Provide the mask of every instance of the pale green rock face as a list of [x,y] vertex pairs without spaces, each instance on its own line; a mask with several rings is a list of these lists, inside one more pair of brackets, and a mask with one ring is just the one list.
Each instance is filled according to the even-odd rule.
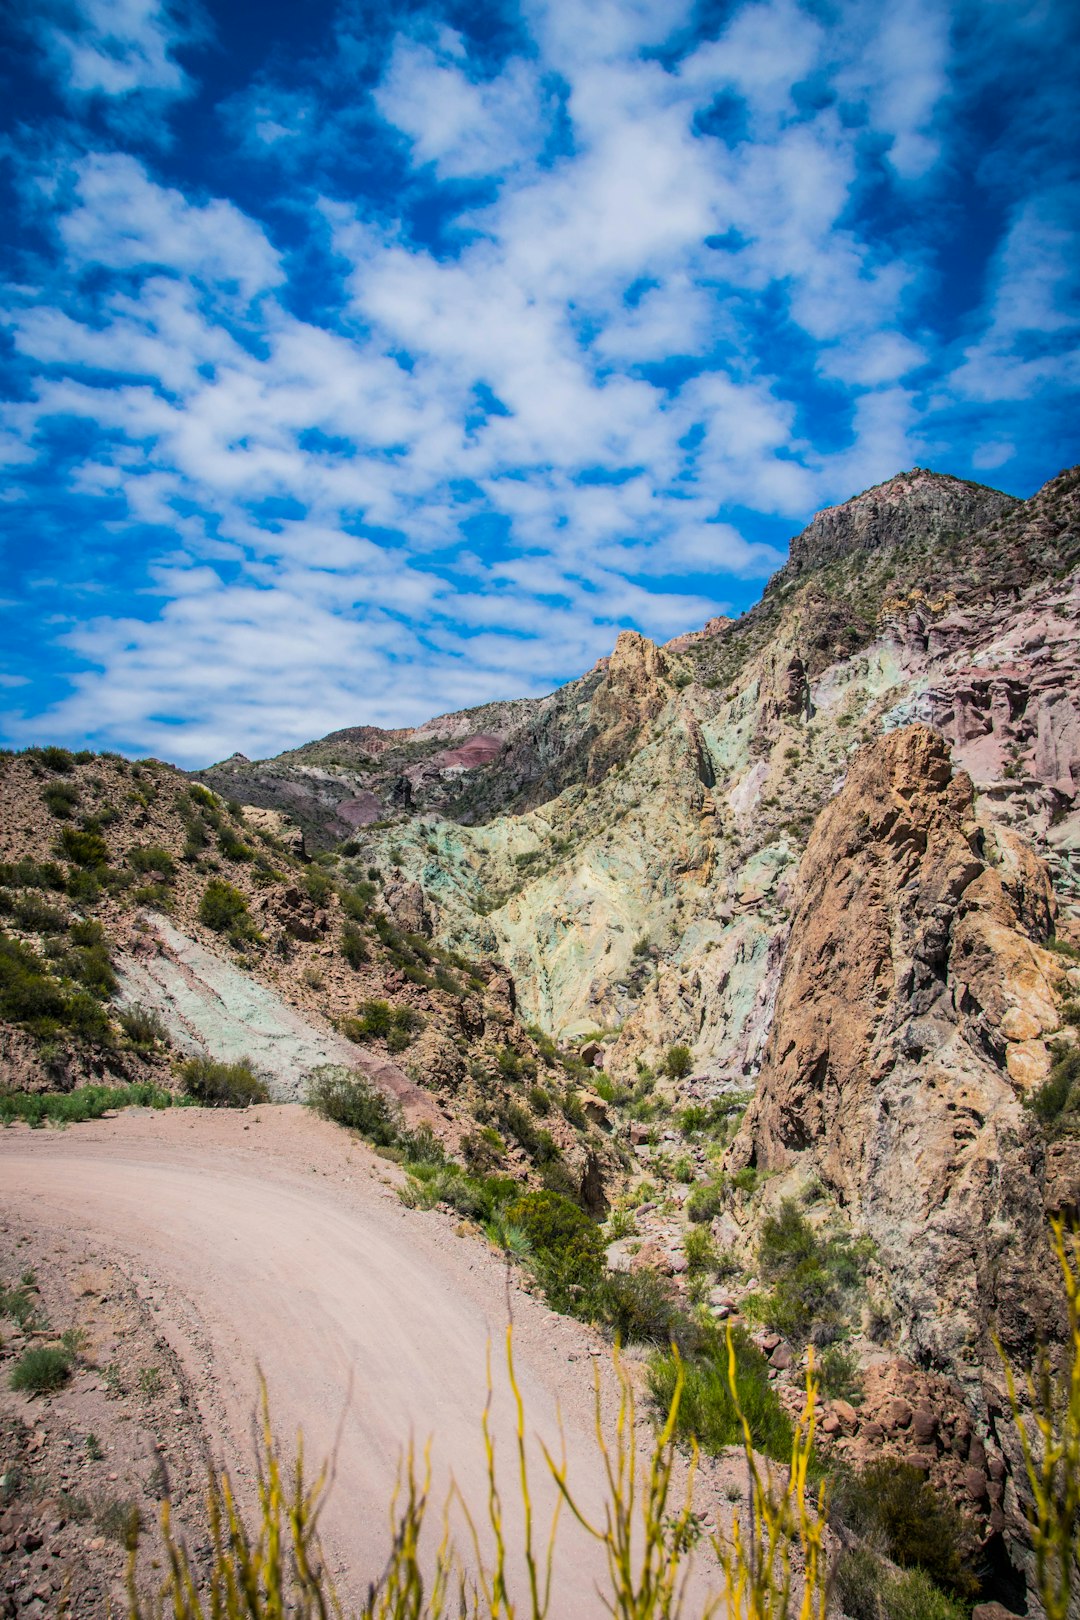
[[[1002,783],[1002,743],[982,740],[986,722],[953,717],[948,694],[973,671],[1014,670],[1047,633],[1071,648],[1067,595],[1076,587],[1036,579],[1024,596],[997,607],[981,598],[958,615],[947,587],[932,601],[913,587],[931,541],[912,552],[913,580],[887,554],[849,555],[819,574],[780,579],[763,617],[718,624],[710,635],[665,651],[630,636],[621,645],[619,681],[593,676],[588,697],[575,697],[577,736],[617,736],[612,768],[582,778],[538,808],[469,826],[431,816],[365,835],[383,871],[392,845],[433,903],[440,942],[505,964],[513,976],[523,1016],[560,1039],[606,1030],[605,1065],[630,1076],[637,1061],[656,1064],[676,1042],[691,1046],[699,1072],[742,1083],[755,1069],[771,1015],[791,880],[817,812],[842,785],[854,750],[880,733],[920,720],[940,725],[978,784],[988,783],[987,814],[1046,832],[1055,813],[1047,790]],[[821,644],[823,624],[840,652],[806,675],[804,662]],[[1060,781],[1064,742],[1042,770]],[[856,631],[856,650],[841,650],[848,628]],[[921,488],[930,475],[912,474],[906,481]]]

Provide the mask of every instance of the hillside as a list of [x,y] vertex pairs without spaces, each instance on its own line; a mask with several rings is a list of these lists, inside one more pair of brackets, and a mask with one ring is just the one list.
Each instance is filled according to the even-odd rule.
[[[1020,1606],[1032,1565],[995,1335],[1020,1366],[1061,1329],[1048,1279],[1045,1215],[1080,1208],[1080,631],[1080,470],[1060,474],[1028,501],[916,468],[813,518],[755,607],[659,646],[629,630],[588,674],[542,699],[495,703],[396,732],[356,726],[263,762],[234,757],[190,778],[164,764],[32,749],[0,765],[0,904],[5,968],[2,1047],[8,1088],[40,1092],[103,1079],[183,1088],[191,1056],[251,1064],[276,1098],[301,1096],[321,1070],[361,1074],[402,1113],[392,1131],[353,1120],[408,1168],[405,1201],[453,1209],[525,1262],[555,1308],[662,1347],[674,1332],[697,1367],[709,1367],[719,1322],[746,1327],[771,1413],[794,1409],[808,1345],[828,1357],[822,1455],[857,1471],[884,1454],[959,1502],[983,1593]],[[516,1222],[522,1188],[544,1189],[607,1223],[586,1228],[583,1274],[565,1271]]]

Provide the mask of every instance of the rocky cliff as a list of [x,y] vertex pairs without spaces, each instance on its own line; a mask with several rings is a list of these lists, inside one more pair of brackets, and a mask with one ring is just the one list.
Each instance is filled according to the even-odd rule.
[[1015,834],[978,815],[970,776],[953,768],[945,740],[923,726],[912,726],[859,750],[843,788],[818,819],[794,881],[789,939],[757,1089],[732,1154],[732,1164],[779,1172],[798,1161],[821,1177],[877,1248],[896,1308],[900,1348],[923,1365],[949,1372],[986,1412],[983,1380],[994,1361],[992,1333],[1024,1363],[1053,1312],[1044,1232],[1045,1146],[1041,1130],[1022,1100],[1050,1069],[1046,1039],[1061,1031],[1062,959],[1043,947],[1053,928],[1055,904],[1047,869]]

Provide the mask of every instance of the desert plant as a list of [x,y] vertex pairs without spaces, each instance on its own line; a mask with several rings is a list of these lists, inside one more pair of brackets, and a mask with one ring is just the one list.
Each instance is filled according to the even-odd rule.
[[369,960],[369,953],[363,933],[354,921],[346,921],[341,930],[341,952],[348,965],[356,971]]
[[686,1203],[686,1213],[691,1221],[697,1223],[708,1223],[722,1212],[727,1202],[727,1177],[722,1174],[709,1182],[695,1186]]
[[1074,1588],[1080,1583],[1080,1236],[1057,1218],[1052,1223],[1053,1243],[1063,1284],[1068,1326],[1065,1358],[1056,1372],[1047,1348],[1040,1349],[1033,1374],[1026,1379],[1027,1411],[1020,1402],[1015,1374],[1001,1351],[1014,1418],[1020,1439],[1030,1499],[1025,1505],[1035,1554],[1037,1589],[1047,1620],[1067,1620]]
[[265,1084],[255,1073],[251,1060],[246,1057],[232,1063],[216,1061],[205,1055],[186,1060],[180,1067],[180,1076],[184,1091],[193,1102],[210,1107],[244,1107],[269,1100],[269,1094]]
[[174,858],[169,852],[159,846],[148,845],[134,847],[128,852],[127,861],[129,866],[138,873],[145,874],[153,873],[163,880],[171,879],[175,875],[176,865]]
[[[485,1555],[478,1519],[458,1494],[468,1533],[468,1571],[445,1529],[432,1556],[420,1553],[430,1501],[430,1474],[419,1471],[411,1444],[402,1454],[392,1511],[389,1552],[369,1587],[359,1620],[440,1620],[457,1611],[476,1620],[543,1620],[552,1613],[552,1581],[560,1519],[556,1514],[544,1542],[537,1531],[527,1444],[527,1415],[507,1330],[507,1367],[516,1420],[510,1446],[514,1492],[523,1510],[513,1519],[506,1512],[487,1406],[481,1422],[488,1476],[485,1521],[492,1553]],[[264,1387],[255,1528],[246,1524],[228,1476],[211,1473],[207,1518],[211,1555],[209,1570],[201,1573],[162,1513],[166,1555],[164,1583],[149,1601],[141,1595],[133,1562],[129,1583],[129,1620],[202,1620],[210,1612],[219,1620],[323,1620],[342,1612],[329,1582],[316,1528],[328,1480],[325,1469],[308,1485],[301,1451],[295,1468],[286,1468],[273,1434]],[[603,1551],[608,1576],[597,1599],[614,1620],[671,1620],[683,1613],[687,1561],[703,1530],[693,1506],[694,1463],[682,1491],[675,1492],[676,1433],[682,1384],[677,1383],[665,1419],[649,1430],[638,1420],[632,1380],[615,1358],[620,1400],[617,1420],[609,1436],[597,1393],[595,1434],[607,1493],[598,1513],[590,1514],[575,1496],[565,1463],[543,1448],[544,1464],[567,1511]],[[746,1532],[734,1513],[729,1533],[712,1538],[724,1584],[723,1601],[730,1620],[825,1620],[824,1500],[812,1500],[808,1482],[813,1433],[813,1385],[808,1381],[808,1404],[793,1438],[787,1474],[772,1475],[755,1459],[745,1428],[741,1435],[751,1480],[751,1520]],[[519,1561],[524,1571],[524,1593],[511,1591],[509,1523],[520,1524]],[[719,1607],[716,1593],[699,1613],[715,1616]],[[802,1591],[794,1591],[794,1564],[803,1570]]]
[[387,1147],[398,1145],[404,1128],[403,1116],[396,1103],[363,1074],[332,1065],[326,1065],[314,1071],[309,1080],[306,1101],[308,1106],[323,1117],[359,1132],[377,1145]]
[[689,1047],[682,1044],[676,1044],[671,1047],[667,1053],[664,1062],[665,1071],[670,1078],[679,1079],[687,1077],[691,1072],[693,1064],[693,1057]]
[[969,1562],[975,1543],[953,1500],[935,1491],[918,1469],[890,1455],[875,1458],[860,1473],[842,1474],[835,1487],[834,1510],[843,1523],[862,1537],[876,1538],[894,1562],[905,1568],[919,1568],[941,1587],[960,1597],[973,1597],[979,1590]]
[[15,1364],[9,1376],[10,1387],[14,1390],[34,1394],[51,1392],[61,1388],[70,1376],[71,1356],[63,1346],[35,1346],[26,1350]]
[[169,1038],[167,1027],[157,1012],[142,1005],[136,1005],[122,1011],[119,1015],[119,1022],[124,1033],[136,1048],[142,1050],[150,1050],[159,1042],[167,1045]]
[[746,1423],[755,1448],[778,1461],[791,1453],[792,1426],[768,1378],[768,1363],[743,1330],[735,1329],[722,1342],[715,1330],[710,1330],[704,1348],[683,1365],[670,1351],[657,1354],[649,1365],[650,1390],[662,1409],[670,1404],[680,1375],[684,1385],[678,1411],[678,1432],[714,1455],[741,1441]]
[[211,879],[207,884],[200,902],[198,914],[199,920],[214,931],[225,934],[236,943],[259,938],[258,932],[250,916],[246,899],[240,891],[228,882],[218,879]]
[[75,783],[60,781],[52,781],[43,789],[42,799],[50,813],[60,820],[70,820],[81,796]]
[[94,871],[102,870],[108,863],[109,857],[108,846],[98,830],[88,827],[80,830],[72,827],[64,827],[61,832],[58,851],[75,866]]

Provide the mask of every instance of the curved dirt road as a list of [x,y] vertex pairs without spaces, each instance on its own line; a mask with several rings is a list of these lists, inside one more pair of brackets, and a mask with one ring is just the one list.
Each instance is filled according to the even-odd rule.
[[[343,1594],[354,1599],[379,1568],[388,1543],[387,1508],[402,1445],[412,1432],[419,1448],[433,1437],[434,1501],[441,1504],[451,1469],[471,1506],[483,1515],[487,1493],[480,1434],[488,1344],[496,1371],[493,1417],[508,1504],[516,1496],[511,1470],[512,1410],[501,1357],[508,1298],[503,1264],[481,1244],[457,1235],[448,1217],[406,1211],[387,1182],[398,1174],[339,1131],[295,1106],[261,1107],[246,1114],[193,1110],[128,1114],[58,1132],[15,1129],[0,1134],[0,1206],[49,1231],[80,1232],[125,1265],[154,1304],[160,1330],[182,1359],[213,1448],[238,1479],[249,1479],[257,1361],[266,1378],[279,1435],[302,1429],[308,1461],[321,1463],[338,1438],[335,1473],[322,1531]],[[561,1410],[572,1484],[589,1510],[600,1501],[600,1470],[593,1440],[592,1335],[514,1288],[516,1360],[530,1427],[558,1449],[557,1408]],[[593,1585],[603,1566],[602,1554],[564,1513],[560,1531],[554,1616],[587,1620],[605,1612]],[[543,1507],[555,1503],[536,1448],[534,1475]],[[608,1416],[613,1407],[611,1367],[603,1354],[599,1363]]]

